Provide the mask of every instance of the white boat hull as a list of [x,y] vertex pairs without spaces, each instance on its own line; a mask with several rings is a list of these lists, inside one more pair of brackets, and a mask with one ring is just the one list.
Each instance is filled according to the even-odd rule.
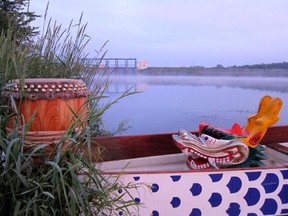
[[[126,172],[120,177],[121,181],[124,185],[131,184],[136,184],[140,187],[129,191],[135,201],[142,203],[138,210],[131,208],[129,212],[135,212],[135,215],[147,216],[146,215],[160,216],[190,215],[194,216],[217,215],[288,215],[288,168],[284,166],[280,167],[268,167],[237,169],[212,169],[200,171],[189,170],[185,164],[185,157],[181,154],[170,155],[123,160],[105,162],[99,165],[100,169],[110,172],[116,172],[122,169]],[[118,192],[123,194],[123,191]]]

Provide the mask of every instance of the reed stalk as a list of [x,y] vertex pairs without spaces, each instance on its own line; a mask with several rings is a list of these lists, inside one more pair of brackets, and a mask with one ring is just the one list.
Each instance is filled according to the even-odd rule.
[[[79,78],[85,81],[92,93],[87,99],[86,103],[90,105],[87,121],[81,123],[84,129],[80,133],[76,133],[76,123],[72,122],[65,134],[53,150],[53,157],[48,157],[43,154],[48,144],[36,145],[28,150],[24,150],[25,144],[24,140],[29,124],[23,126],[21,135],[17,132],[21,125],[19,120],[21,116],[17,111],[17,107],[11,108],[13,97],[8,104],[6,97],[0,96],[0,120],[1,126],[0,141],[0,215],[108,215],[132,215],[131,209],[136,212],[138,206],[129,194],[129,188],[139,187],[133,184],[123,185],[117,176],[102,175],[100,170],[96,169],[92,160],[91,145],[95,145],[91,137],[96,135],[113,134],[113,132],[107,132],[102,121],[103,114],[112,106],[123,98],[131,94],[129,90],[125,92],[116,99],[103,104],[102,99],[107,97],[105,91],[110,83],[109,75],[98,73],[100,61],[105,55],[104,45],[94,58],[93,67],[87,66],[85,49],[88,45],[90,37],[86,35],[86,24],[82,25],[82,15],[75,25],[72,21],[68,27],[64,29],[51,19],[47,19],[45,14],[46,28],[39,37],[34,39],[34,42],[22,44],[17,43],[12,33],[15,30],[11,24],[11,33],[0,34],[0,60],[1,90],[6,85],[8,80],[14,79],[37,78]],[[17,116],[15,132],[8,135],[5,130],[5,122],[12,115]],[[85,148],[89,153],[89,158],[82,157],[82,152]],[[74,114],[78,125],[81,120],[81,116]],[[42,161],[40,164],[35,164],[35,158],[40,157]],[[61,148],[68,142],[70,148]],[[120,196],[117,191],[125,191]],[[119,132],[126,128],[120,127]],[[96,161],[102,159],[96,156]],[[99,147],[98,152],[104,151]],[[72,33],[76,27],[76,34]],[[131,199],[124,199],[124,195]]]

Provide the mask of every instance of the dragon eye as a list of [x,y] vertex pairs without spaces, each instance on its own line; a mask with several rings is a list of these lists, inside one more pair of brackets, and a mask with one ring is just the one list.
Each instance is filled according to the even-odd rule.
[[204,140],[208,141],[206,140],[210,139],[206,136],[204,138]]

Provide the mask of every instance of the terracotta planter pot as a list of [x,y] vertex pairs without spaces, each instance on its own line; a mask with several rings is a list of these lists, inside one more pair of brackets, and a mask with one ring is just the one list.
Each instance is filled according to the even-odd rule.
[[[21,87],[20,80],[14,80],[9,83],[7,88],[4,89],[3,94],[8,100],[12,95],[18,110],[18,116],[13,116],[6,121],[6,129],[7,133],[12,133],[16,127],[16,117],[18,117],[18,126],[20,126],[17,133],[22,134],[22,125],[29,125],[28,129],[25,136],[25,143],[27,146],[32,145],[45,144],[54,145],[59,143],[59,141],[67,129],[74,123],[77,132],[81,131],[83,127],[86,124],[87,112],[89,108],[86,102],[87,97],[90,93],[85,84],[82,80],[72,79],[44,79],[25,79],[22,87],[23,91],[20,91]],[[30,124],[28,122],[32,120]]]

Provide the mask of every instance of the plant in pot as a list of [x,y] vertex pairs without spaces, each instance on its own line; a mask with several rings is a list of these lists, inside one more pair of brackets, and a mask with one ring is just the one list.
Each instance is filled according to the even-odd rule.
[[[127,208],[132,205],[137,211],[137,205],[133,199],[123,199],[123,194],[129,194],[129,189],[138,185],[122,185],[117,177],[112,181],[103,176],[93,165],[91,151],[88,158],[82,157],[81,151],[85,148],[90,151],[92,143],[91,136],[101,132],[101,117],[106,110],[119,100],[130,94],[129,90],[118,98],[103,105],[101,103],[105,90],[109,85],[109,77],[97,73],[97,69],[100,62],[95,58],[94,67],[87,67],[84,50],[90,39],[85,34],[86,25],[82,25],[80,17],[76,32],[76,39],[72,38],[72,21],[68,28],[63,31],[59,25],[53,24],[50,19],[44,32],[40,38],[34,42],[27,44],[18,44],[12,34],[1,34],[0,39],[0,72],[2,76],[1,85],[2,89],[1,94],[0,173],[0,215],[92,215],[131,214]],[[118,190],[126,192],[119,195]],[[11,26],[11,32],[16,31]]]

